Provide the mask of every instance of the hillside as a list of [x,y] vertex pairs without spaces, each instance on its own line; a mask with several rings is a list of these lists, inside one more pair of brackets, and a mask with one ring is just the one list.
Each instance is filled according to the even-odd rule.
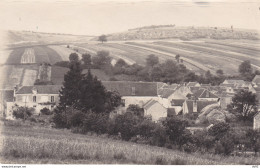
[[29,31],[8,31],[6,32],[7,36],[7,40],[6,38],[7,43],[6,45],[10,48],[20,47],[25,46],[37,45],[56,44],[76,43],[79,42],[85,42],[94,37],[95,36],[81,35],[64,34],[52,33],[37,32]]
[[131,29],[125,32],[120,33],[116,33],[108,35],[108,40],[112,41],[131,40],[142,40],[165,39],[177,39],[188,40],[204,38],[211,39],[247,39],[254,40],[259,39],[259,35],[257,31],[250,30],[225,28],[213,27],[177,27],[173,25],[162,25],[160,26],[150,26],[133,29]]

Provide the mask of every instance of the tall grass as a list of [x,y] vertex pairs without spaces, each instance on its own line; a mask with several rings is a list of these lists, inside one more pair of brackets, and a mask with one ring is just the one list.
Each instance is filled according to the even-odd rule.
[[260,164],[260,158],[225,157],[218,155],[206,155],[198,153],[189,154],[164,148],[156,147],[111,139],[103,136],[103,137],[75,134],[72,133],[68,130],[60,130],[36,127],[28,127],[20,126],[18,127],[5,125],[4,129],[2,131],[3,139],[0,140],[3,145],[3,149],[1,153],[2,163],[12,163],[13,161],[18,162],[20,159],[22,163],[70,163],[99,163],[108,164],[112,163],[127,164],[200,164]]

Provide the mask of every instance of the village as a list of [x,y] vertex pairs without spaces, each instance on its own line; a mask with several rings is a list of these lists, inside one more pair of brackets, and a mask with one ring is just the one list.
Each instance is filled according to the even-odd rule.
[[[201,84],[197,82],[191,82],[180,84],[168,84],[160,82],[145,82],[123,81],[102,81],[102,83],[108,91],[117,91],[121,97],[122,104],[113,112],[122,115],[130,105],[137,105],[144,110],[144,116],[151,116],[152,121],[156,122],[169,116],[191,114],[195,114],[198,116],[208,107],[214,107],[222,110],[226,110],[227,106],[232,102],[232,98],[238,90],[247,90],[257,95],[258,107],[258,112],[260,109],[260,75],[256,75],[251,82],[240,80],[226,80],[218,86],[212,86],[209,84]],[[62,85],[36,85],[34,86],[24,86],[16,87],[12,90],[1,90],[1,116],[13,120],[13,109],[17,106],[31,107],[35,109],[34,115],[39,115],[41,110],[45,108],[52,110],[59,104],[59,95]],[[260,129],[260,116],[259,111],[254,117],[253,129],[258,130]]]

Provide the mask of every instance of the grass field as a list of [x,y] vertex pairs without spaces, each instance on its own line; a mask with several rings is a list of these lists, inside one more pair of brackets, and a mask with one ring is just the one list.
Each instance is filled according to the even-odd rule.
[[1,136],[2,151],[0,155],[1,163],[15,163],[19,164],[23,163],[46,164],[64,163],[83,164],[174,164],[190,164],[188,165],[197,164],[207,165],[210,164],[260,164],[260,158],[252,157],[245,158],[241,157],[229,157],[225,156],[196,153],[190,154],[174,150],[146,145],[132,143],[109,138],[105,135],[88,135],[74,134],[67,130],[60,130],[30,125],[29,123],[18,122],[14,121],[3,124],[1,120],[1,125],[2,129]]

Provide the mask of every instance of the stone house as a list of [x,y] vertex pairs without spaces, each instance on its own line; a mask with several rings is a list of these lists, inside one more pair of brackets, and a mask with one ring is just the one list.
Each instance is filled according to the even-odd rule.
[[198,100],[211,101],[215,101],[216,103],[219,99],[219,97],[211,92],[207,89],[199,89],[198,91],[193,94],[193,97]]
[[154,120],[155,122],[161,119],[162,118],[166,118],[168,114],[167,113],[167,108],[166,108],[161,104],[157,101],[152,99],[150,100],[146,103],[145,103],[143,107],[144,111],[144,116],[151,116],[153,122]]
[[23,86],[19,89],[16,91],[14,95],[15,99],[14,103],[19,106],[30,107],[34,108],[35,110],[35,114],[39,114],[41,109],[46,108],[47,108],[51,110],[57,106],[59,102],[59,90],[60,90],[62,86],[60,85],[36,85],[34,86]]

